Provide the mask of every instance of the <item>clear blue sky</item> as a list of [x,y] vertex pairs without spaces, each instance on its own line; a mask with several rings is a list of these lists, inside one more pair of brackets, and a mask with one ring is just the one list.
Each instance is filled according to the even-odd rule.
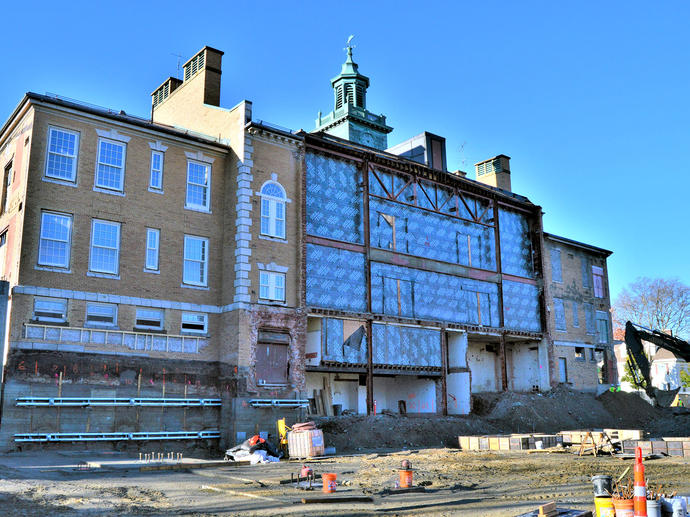
[[185,61],[205,44],[224,50],[222,104],[229,107],[246,98],[254,102],[254,117],[295,129],[312,130],[317,111],[330,112],[333,100],[329,80],[339,72],[346,36],[356,34],[354,58],[371,81],[367,107],[386,116],[395,130],[389,137],[389,146],[425,130],[447,137],[449,168],[474,171],[473,163],[500,153],[511,156],[513,188],[544,208],[545,230],[615,251],[609,261],[612,297],[637,276],[678,277],[690,285],[689,174],[688,160],[690,77],[689,3],[684,1],[550,2],[419,2],[267,2],[84,2],[67,2],[14,2],[3,7],[4,24],[0,36],[4,72],[0,84],[0,117],[4,122],[26,91],[54,93],[146,116],[150,109],[150,92],[168,76],[176,74],[177,54]]

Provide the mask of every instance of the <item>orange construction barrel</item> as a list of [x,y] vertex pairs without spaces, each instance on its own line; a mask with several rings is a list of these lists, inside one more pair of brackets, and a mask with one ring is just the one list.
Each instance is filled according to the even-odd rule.
[[325,493],[332,493],[336,491],[336,473],[323,473],[322,476],[323,483],[323,487],[322,491]]
[[400,488],[408,488],[412,486],[413,480],[413,470],[407,470],[399,469],[399,484]]

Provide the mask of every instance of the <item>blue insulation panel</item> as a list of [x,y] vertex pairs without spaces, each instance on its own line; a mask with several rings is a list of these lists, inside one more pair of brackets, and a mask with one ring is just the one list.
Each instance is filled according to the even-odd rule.
[[343,320],[331,318],[324,318],[323,322],[322,343],[322,359],[328,361],[332,361],[348,363],[363,364],[367,363],[367,343],[366,332],[363,324],[358,330],[346,339],[344,339],[343,324]]
[[428,366],[441,367],[441,336],[439,330],[388,325],[374,323],[372,327],[373,363],[412,366]]
[[394,202],[371,197],[370,202],[370,246],[409,254],[430,259],[459,264],[496,271],[494,230],[485,226]]
[[529,225],[526,217],[522,214],[506,210],[501,208],[499,211],[499,217],[502,271],[505,273],[523,277],[533,278],[534,276],[531,253],[531,245],[529,231]]
[[307,244],[306,289],[306,297],[307,305],[311,306],[359,312],[365,312],[366,306],[365,255],[360,253],[312,244]]
[[525,331],[541,332],[539,300],[539,291],[537,286],[518,282],[504,280],[503,285],[504,315],[504,324],[506,328]]
[[488,326],[499,326],[498,305],[498,289],[496,284],[482,281],[387,264],[372,262],[372,312],[377,313],[469,324],[482,324]]
[[362,174],[355,163],[323,156],[319,154],[306,153],[306,230],[308,234],[337,240],[363,244]]

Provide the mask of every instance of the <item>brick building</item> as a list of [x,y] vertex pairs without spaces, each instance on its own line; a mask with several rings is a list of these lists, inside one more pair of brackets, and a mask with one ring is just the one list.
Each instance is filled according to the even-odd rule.
[[387,409],[415,413],[468,414],[472,392],[548,390],[555,381],[555,364],[544,284],[550,254],[543,254],[542,209],[511,190],[509,157],[500,155],[476,164],[477,181],[447,169],[444,138],[425,132],[387,150],[387,119],[366,109],[368,78],[360,74],[350,47],[340,74],[333,79],[334,110],[318,118],[313,133],[297,132],[252,120],[252,103],[245,100],[227,109],[220,102],[222,52],[206,46],[183,65],[183,79],[169,78],[153,91],[151,118],[145,119],[55,96],[28,93],[0,131],[0,166],[4,172],[0,216],[1,313],[7,312],[0,447],[17,446],[17,438],[44,441],[103,439],[136,442],[177,437],[212,446],[232,444],[244,434],[273,430],[277,417],[302,418],[309,399],[324,390],[327,402],[358,413]]
[[616,362],[612,344],[611,306],[606,259],[613,253],[607,250],[547,233],[544,238],[546,268],[547,300],[556,367],[554,380],[582,390],[595,391],[616,383]]

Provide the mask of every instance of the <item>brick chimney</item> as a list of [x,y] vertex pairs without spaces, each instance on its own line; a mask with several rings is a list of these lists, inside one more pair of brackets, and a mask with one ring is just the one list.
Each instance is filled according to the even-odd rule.
[[208,46],[205,46],[183,65],[183,79],[179,79],[171,77],[162,83],[152,94],[152,108],[154,112],[166,102],[173,92],[184,91],[186,99],[213,106],[220,106],[221,67],[223,52]]
[[511,191],[510,162],[510,157],[502,154],[480,162],[475,164],[477,181],[481,182],[490,186],[499,188],[506,191]]

